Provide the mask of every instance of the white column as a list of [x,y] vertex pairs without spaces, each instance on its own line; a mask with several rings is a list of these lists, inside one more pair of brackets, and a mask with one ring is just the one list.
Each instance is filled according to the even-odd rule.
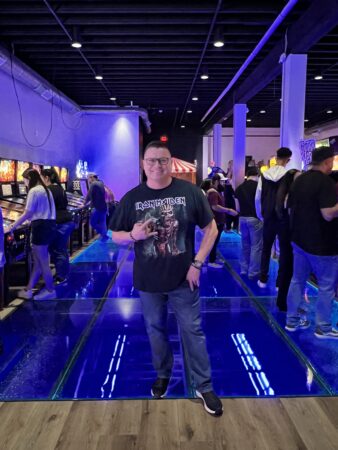
[[299,142],[304,136],[304,121],[305,105],[306,83],[307,55],[296,55],[290,54],[287,58],[283,65],[282,94],[281,116],[280,135],[280,143],[281,147],[289,147],[293,153],[290,167],[301,169],[301,158]]
[[233,187],[235,188],[244,181],[245,171],[246,140],[246,114],[247,108],[246,104],[234,104],[234,133],[233,156]]
[[220,124],[215,124],[213,127],[213,159],[215,162],[216,166],[220,167],[221,163],[221,152],[222,132],[222,125]]

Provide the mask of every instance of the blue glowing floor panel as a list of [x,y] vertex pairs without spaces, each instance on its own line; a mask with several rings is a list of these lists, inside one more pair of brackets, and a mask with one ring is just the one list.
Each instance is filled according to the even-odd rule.
[[[100,398],[104,399],[115,398],[149,398],[152,383],[157,376],[152,367],[150,347],[144,326],[142,315],[140,311],[140,303],[138,299],[119,299],[109,299],[106,303],[100,317],[92,331],[90,336],[69,377],[59,394],[59,398]],[[184,397],[184,378],[182,355],[175,317],[170,313],[168,323],[168,330],[174,356],[173,376],[170,385],[169,397]]]
[[[2,350],[0,357],[0,400],[148,398],[151,385],[156,375],[152,367],[149,342],[145,332],[138,296],[132,285],[132,267],[133,253],[124,248],[118,248],[110,242],[106,243],[94,242],[72,261],[70,278],[67,285],[58,286],[58,297],[63,301],[27,302],[0,324],[0,342]],[[329,343],[312,341],[312,331],[293,336],[295,343],[312,362],[324,381],[312,380],[305,365],[291,348],[281,330],[284,325],[285,315],[279,315],[273,310],[274,299],[272,295],[259,298],[260,308],[266,308],[266,315],[277,320],[282,327],[277,331],[257,308],[257,301],[246,296],[246,292],[224,267],[220,270],[203,269],[201,278],[202,316],[212,368],[214,388],[221,396],[312,395],[328,395],[337,392],[338,366],[337,348]],[[174,355],[173,375],[169,388],[169,397],[175,398],[192,396],[192,383],[180,343],[177,325],[173,314],[169,312],[168,321],[169,333]],[[233,270],[237,271],[235,256],[239,249],[239,236],[231,233],[222,238],[221,252]],[[107,288],[115,281],[106,298]]]

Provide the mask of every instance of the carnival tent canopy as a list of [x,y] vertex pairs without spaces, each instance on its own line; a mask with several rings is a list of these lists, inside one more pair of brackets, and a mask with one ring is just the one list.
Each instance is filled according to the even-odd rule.
[[172,157],[172,173],[196,173],[196,165],[174,157]]

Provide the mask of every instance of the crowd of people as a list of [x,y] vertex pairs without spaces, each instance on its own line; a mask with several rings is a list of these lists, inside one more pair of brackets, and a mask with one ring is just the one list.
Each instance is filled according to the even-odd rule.
[[[28,284],[18,292],[18,297],[24,299],[47,300],[56,298],[55,285],[63,284],[67,282],[70,269],[68,245],[70,236],[76,226],[71,213],[67,208],[68,204],[67,196],[54,169],[42,169],[40,173],[34,169],[28,168],[22,174],[23,180],[28,192],[24,212],[10,227],[7,231],[12,234],[19,227],[27,221],[31,224],[31,247],[33,263]],[[107,227],[115,206],[114,196],[111,190],[100,181],[95,173],[88,174],[89,191],[84,201],[84,206],[91,205],[91,214],[90,221],[91,225],[100,236],[100,240],[104,242],[109,239],[107,232]],[[40,292],[34,294],[33,291],[36,287],[41,277],[44,284]],[[2,260],[1,268],[5,265],[4,251],[0,249]],[[50,267],[50,262],[54,264],[55,272],[54,277]]]
[[[306,282],[311,275],[315,277],[318,287],[315,336],[321,339],[338,339],[338,330],[332,324],[332,308],[337,290],[338,276],[338,191],[337,179],[330,176],[333,168],[334,153],[331,147],[319,147],[312,152],[312,163],[305,173],[298,170],[285,168],[293,156],[291,150],[284,147],[276,151],[276,164],[260,175],[256,166],[248,167],[245,181],[233,193],[236,204],[236,211],[239,215],[239,224],[242,246],[240,262],[240,274],[256,281],[259,287],[263,289],[267,287],[272,250],[278,237],[278,273],[276,281],[277,298],[276,303],[279,310],[286,313],[286,330],[292,332],[298,329],[304,329],[310,327],[310,321],[308,316],[309,306],[306,295]],[[213,206],[215,195],[212,188],[219,183],[220,175],[214,174],[211,180],[204,180],[201,187],[205,193],[214,212],[215,221],[221,223]],[[224,199],[218,203],[229,207],[233,204]],[[221,268],[222,264],[208,264],[214,268]],[[208,260],[214,262],[214,255]],[[221,189],[217,189],[220,197]],[[235,216],[234,212],[227,213]]]

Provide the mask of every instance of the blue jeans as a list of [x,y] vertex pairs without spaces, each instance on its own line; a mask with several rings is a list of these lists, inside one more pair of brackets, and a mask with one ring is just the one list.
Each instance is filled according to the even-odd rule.
[[56,224],[56,229],[55,236],[49,246],[49,253],[50,253],[52,262],[55,263],[56,275],[61,278],[66,278],[69,273],[69,265],[68,242],[69,238],[71,234],[75,227],[75,223],[71,221],[63,223]]
[[294,267],[293,275],[290,286],[287,298],[288,309],[287,314],[287,323],[290,325],[297,325],[302,314],[308,312],[309,306],[305,301],[304,296],[304,291],[306,282],[311,272],[315,273],[318,283],[318,295],[316,315],[316,327],[325,332],[330,331],[332,327],[332,320],[331,320],[333,301],[335,296],[335,292],[338,266],[338,256],[324,256],[314,255],[306,252],[293,243]]
[[254,217],[240,217],[239,221],[241,234],[242,246],[241,261],[240,259],[241,272],[245,272],[251,278],[259,276],[263,241],[263,223],[258,219]]
[[140,295],[146,328],[151,345],[153,365],[159,378],[170,378],[173,364],[173,357],[171,348],[169,342],[167,330],[167,303],[169,302],[175,314],[179,327],[183,345],[195,386],[200,392],[207,392],[212,390],[210,365],[206,345],[206,340],[201,327],[200,301],[198,289],[191,291],[187,282],[185,282],[174,290],[168,292],[158,293],[152,293],[140,291]]
[[105,210],[102,211],[100,210],[93,209],[91,215],[90,222],[91,226],[95,229],[97,233],[101,235],[102,237],[107,235],[107,228],[106,221],[107,211]]

